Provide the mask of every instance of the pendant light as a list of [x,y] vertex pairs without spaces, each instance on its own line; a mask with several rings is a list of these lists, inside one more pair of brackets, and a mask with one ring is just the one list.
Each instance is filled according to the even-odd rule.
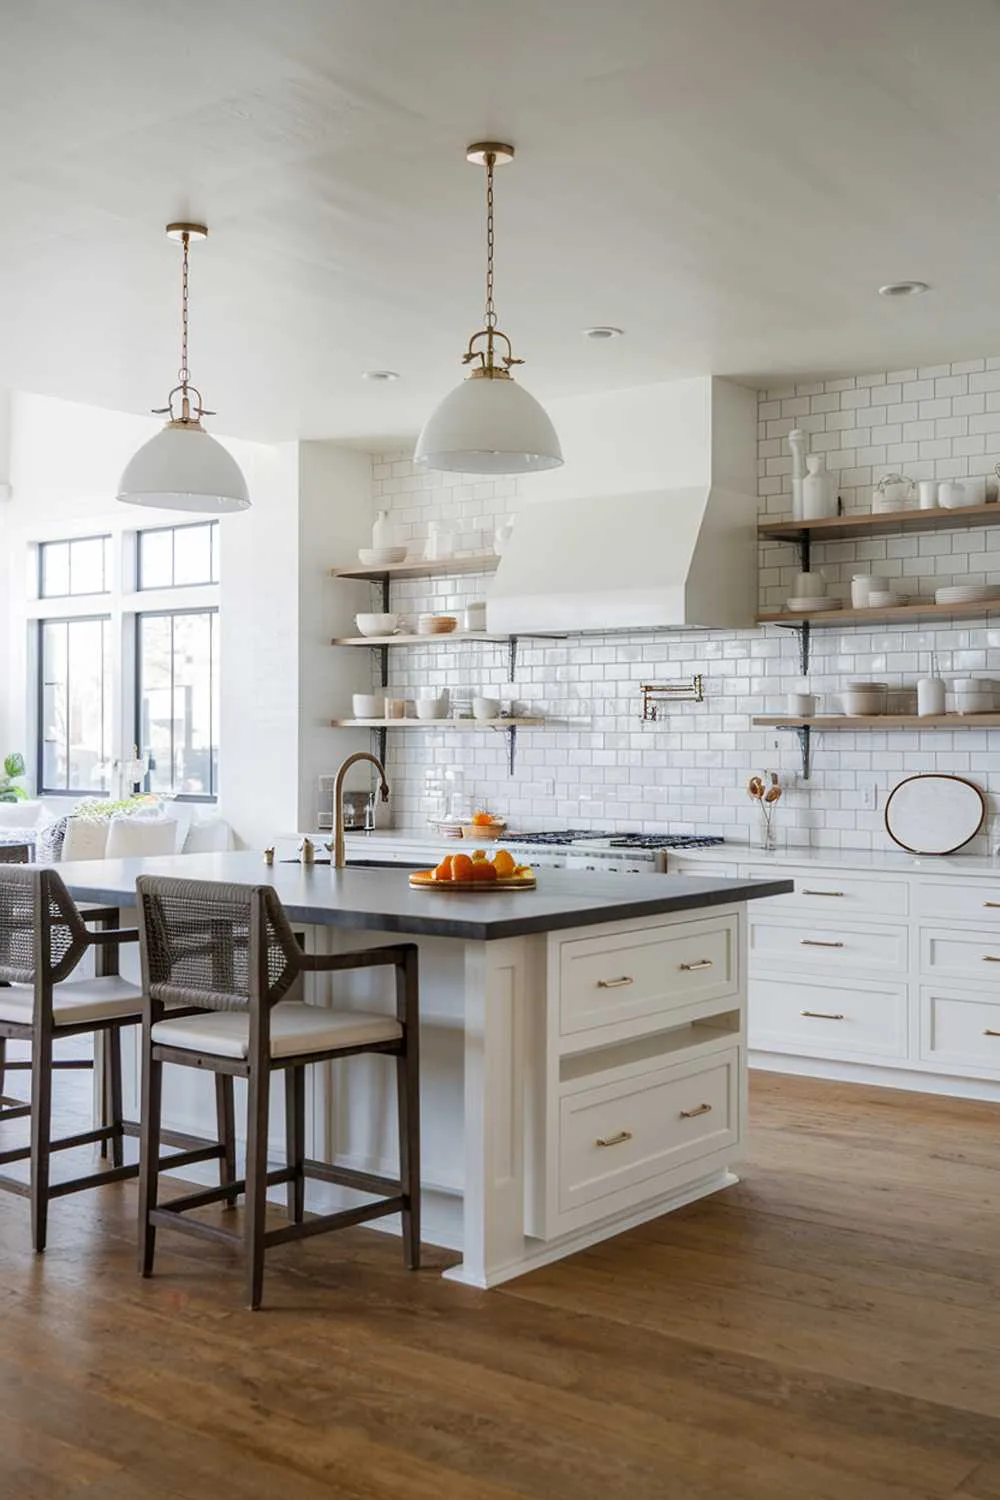
[[[498,327],[494,303],[494,167],[513,160],[514,146],[493,142],[479,142],[467,148],[467,160],[486,169],[487,241],[486,296],[484,326],[470,338],[462,363],[473,366],[465,380],[441,402],[425,424],[415,448],[414,463],[427,469],[487,474],[512,474],[557,468],[563,461],[560,445],[551,422],[541,405],[512,379],[511,366],[524,362],[514,357],[510,340]],[[499,355],[496,347],[500,340],[507,352]]]
[[[245,510],[250,504],[246,481],[239,467],[227,450],[204,430],[200,418],[215,414],[204,408],[200,391],[191,384],[188,366],[189,254],[190,242],[206,239],[208,231],[204,225],[192,223],[170,223],[166,228],[167,236],[182,245],[181,358],[177,385],[169,393],[167,407],[154,411],[169,418],[163,429],[138,450],[127,465],[119,483],[118,500],[132,505],[217,514]],[[179,396],[179,415],[175,415],[174,400]]]

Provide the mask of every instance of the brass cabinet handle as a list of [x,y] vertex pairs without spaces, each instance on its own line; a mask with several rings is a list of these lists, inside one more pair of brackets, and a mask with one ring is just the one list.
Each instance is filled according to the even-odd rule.
[[697,961],[681,963],[679,966],[680,971],[693,972],[710,968],[714,966],[714,962],[710,959],[702,959]]
[[634,979],[630,976],[622,976],[617,978],[597,981],[597,987],[604,989],[612,989],[629,986],[634,983]]
[[983,1036],[1000,1037],[1000,1031],[987,1028],[983,1032]]
[[804,896],[812,896],[842,898],[846,894],[841,890],[831,890],[829,891],[804,888],[799,893]]
[[605,1148],[614,1146],[632,1139],[634,1134],[628,1130],[621,1130],[617,1134],[595,1140],[595,1146],[599,1148]]
[[996,963],[1000,963],[1000,955],[983,954],[982,957],[982,961]]
[[983,902],[983,908],[992,908],[996,909],[1000,908],[1000,901],[994,901],[988,900]]
[[832,948],[839,949],[845,946],[844,941],[835,941],[819,940],[803,939],[799,941],[801,946],[816,946],[824,948]]
[[712,1105],[707,1103],[703,1103],[692,1109],[680,1111],[680,1118],[684,1119],[688,1119],[703,1115],[712,1111]]
[[844,1013],[831,1013],[817,1012],[809,1010],[803,1010],[799,1013],[803,1017],[825,1019],[839,1021],[846,1019]]

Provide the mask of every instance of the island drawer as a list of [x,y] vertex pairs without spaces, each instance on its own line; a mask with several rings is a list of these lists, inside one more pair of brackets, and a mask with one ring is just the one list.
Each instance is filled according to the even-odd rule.
[[651,1196],[649,1180],[672,1173],[690,1162],[735,1144],[739,1137],[739,1050],[735,1047],[706,1058],[696,1059],[633,1080],[604,1085],[562,1097],[559,1120],[558,1201],[560,1214],[572,1214],[589,1205],[594,1207],[596,1219],[622,1206],[613,1200],[646,1183],[640,1197]]
[[563,1037],[657,1015],[667,1009],[737,994],[739,983],[739,922],[735,914],[643,929],[610,938],[572,939],[559,944],[559,1030]]
[[754,972],[748,986],[748,1045],[755,1049],[850,1059],[858,1055],[903,1059],[908,1056],[908,1004],[906,983],[860,986],[852,981],[787,977]]
[[1000,929],[925,928],[921,928],[921,970],[930,977],[939,978],[951,977],[985,983],[1000,991]]
[[957,877],[946,881],[915,881],[915,905],[917,915],[931,921],[958,920],[975,922],[1000,928],[1000,874],[996,881],[966,882]]
[[836,870],[779,869],[774,866],[753,866],[746,871],[752,879],[773,879],[776,875],[794,880],[795,893],[768,898],[764,904],[754,904],[761,913],[820,913],[824,918],[839,920],[843,916],[869,921],[905,917],[909,907],[909,888],[904,880],[877,879]]
[[755,919],[750,925],[750,953],[755,965],[783,966],[788,964],[821,972],[852,969],[864,970],[905,971],[907,967],[908,929],[901,925],[863,927],[845,924],[807,923],[797,924]]
[[984,993],[939,990],[927,985],[921,992],[921,1031],[920,1054],[923,1061],[949,1071],[958,1071],[988,1078],[1000,1077],[1000,999]]

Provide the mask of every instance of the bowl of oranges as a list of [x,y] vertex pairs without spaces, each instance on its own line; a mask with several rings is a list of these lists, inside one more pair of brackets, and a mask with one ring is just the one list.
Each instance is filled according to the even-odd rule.
[[536,883],[533,870],[527,866],[520,865],[509,851],[501,848],[490,858],[484,850],[476,850],[470,854],[460,853],[446,855],[433,870],[419,871],[410,875],[408,883],[415,888],[439,891],[490,891],[534,888]]
[[500,839],[507,826],[505,820],[498,818],[486,811],[477,811],[470,822],[461,823],[462,838],[483,841],[495,841]]

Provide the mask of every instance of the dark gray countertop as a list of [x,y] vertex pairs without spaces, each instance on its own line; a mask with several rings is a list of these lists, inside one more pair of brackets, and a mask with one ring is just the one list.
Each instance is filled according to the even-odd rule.
[[536,890],[482,894],[425,892],[409,888],[407,871],[393,868],[331,870],[328,866],[266,865],[257,851],[69,862],[56,867],[75,899],[125,905],[133,903],[137,875],[146,873],[201,880],[273,886],[293,921],[385,932],[415,934],[474,941],[507,938],[734,903],[791,892],[792,880],[776,878],[765,881],[661,875],[618,875],[584,871],[540,870]]

